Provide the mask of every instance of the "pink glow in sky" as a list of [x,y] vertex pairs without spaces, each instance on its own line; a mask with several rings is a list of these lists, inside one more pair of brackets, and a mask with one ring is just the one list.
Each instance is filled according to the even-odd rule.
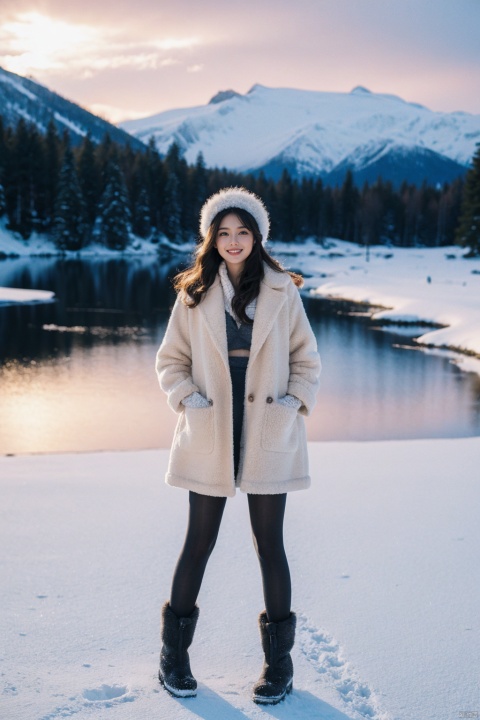
[[267,86],[345,92],[360,84],[375,92],[392,93],[435,110],[480,112],[480,55],[478,33],[480,26],[480,0],[296,0],[246,0],[242,3],[228,3],[215,0],[165,2],[161,0],[85,0],[67,3],[63,0],[0,0],[0,67],[22,75],[29,75],[53,90],[114,122],[149,115],[168,109],[204,104],[220,90],[233,89],[244,94],[256,82]]

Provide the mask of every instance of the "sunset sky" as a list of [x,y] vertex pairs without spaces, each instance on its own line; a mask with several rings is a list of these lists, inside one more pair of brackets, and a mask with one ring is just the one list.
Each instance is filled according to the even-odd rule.
[[245,0],[241,3],[212,0],[76,0],[0,0],[0,66],[21,75],[29,75],[53,90],[113,122],[150,115],[167,109],[204,104],[219,90],[233,89],[244,94],[256,82],[267,86],[346,92],[360,84],[375,92],[392,93],[435,110],[480,112],[480,0],[295,0]]

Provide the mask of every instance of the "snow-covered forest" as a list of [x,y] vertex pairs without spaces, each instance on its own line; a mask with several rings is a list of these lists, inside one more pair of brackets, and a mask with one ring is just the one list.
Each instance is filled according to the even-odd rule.
[[157,152],[153,139],[142,151],[115,144],[107,134],[101,143],[94,144],[87,134],[80,145],[71,146],[68,132],[60,136],[52,121],[44,135],[32,124],[20,119],[15,128],[3,126],[0,118],[0,216],[5,215],[7,229],[27,241],[33,233],[43,233],[54,241],[58,250],[78,250],[94,242],[122,251],[137,238],[147,238],[156,243],[162,236],[177,244],[196,239],[199,208],[209,194],[224,186],[241,184],[258,193],[265,201],[272,217],[271,238],[287,242],[298,241],[308,237],[318,238],[333,237],[363,244],[391,243],[405,247],[418,245],[437,246],[452,244],[456,241],[465,183],[462,178],[438,187],[409,185],[405,182],[398,188],[380,178],[374,183],[356,187],[354,175],[348,170],[341,185],[333,187],[324,184],[320,178],[292,179],[286,169],[277,182],[261,174],[245,176],[222,169],[207,169],[200,153],[194,165],[188,165],[174,143],[164,158]]

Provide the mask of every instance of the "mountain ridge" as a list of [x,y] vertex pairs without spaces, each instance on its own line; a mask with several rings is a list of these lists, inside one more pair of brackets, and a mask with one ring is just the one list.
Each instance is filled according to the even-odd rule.
[[[159,152],[166,153],[173,142],[177,142],[187,162],[194,163],[199,151],[203,154],[207,167],[225,167],[233,171],[258,173],[262,171],[269,177],[277,179],[285,167],[295,178],[317,176],[328,182],[338,182],[339,170],[353,169],[357,182],[374,181],[381,166],[389,179],[398,184],[404,179],[420,182],[424,179],[430,182],[443,184],[465,173],[475,150],[475,142],[480,140],[480,116],[462,112],[446,113],[437,112],[390,94],[374,93],[359,85],[348,93],[336,93],[290,88],[270,88],[256,83],[243,95],[233,90],[220,91],[205,105],[169,110],[148,117],[121,123],[121,127],[145,142],[153,135]],[[384,155],[382,163],[371,161],[370,143],[384,144],[388,158]],[[362,159],[362,147],[366,153]]]
[[68,130],[73,144],[79,144],[88,132],[93,142],[100,142],[108,131],[113,141],[124,145],[129,143],[134,148],[138,149],[143,146],[139,140],[122,129],[95,115],[74,102],[64,98],[36,80],[12,73],[0,67],[0,113],[6,125],[15,125],[21,118],[35,124],[41,132],[46,132],[49,120],[53,119],[58,131]]

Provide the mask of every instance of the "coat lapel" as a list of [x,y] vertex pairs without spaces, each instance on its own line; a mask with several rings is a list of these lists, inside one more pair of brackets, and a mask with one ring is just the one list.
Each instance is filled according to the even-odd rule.
[[250,367],[264,343],[268,335],[276,320],[278,313],[287,299],[286,293],[282,292],[277,288],[273,288],[264,282],[262,282],[259,296],[258,296],[254,319],[249,363]]
[[[251,365],[266,339],[282,306],[287,299],[286,293],[280,290],[290,280],[288,274],[275,272],[265,265],[265,275],[260,287],[260,293],[257,299],[253,328],[249,364]],[[218,274],[198,307],[207,327],[214,345],[221,356],[225,366],[229,373],[228,353],[223,293]]]
[[223,293],[219,278],[217,273],[215,280],[197,307],[202,317],[209,332],[214,345],[220,354],[227,369],[229,371],[228,358],[228,351],[227,344],[225,312],[224,307]]

